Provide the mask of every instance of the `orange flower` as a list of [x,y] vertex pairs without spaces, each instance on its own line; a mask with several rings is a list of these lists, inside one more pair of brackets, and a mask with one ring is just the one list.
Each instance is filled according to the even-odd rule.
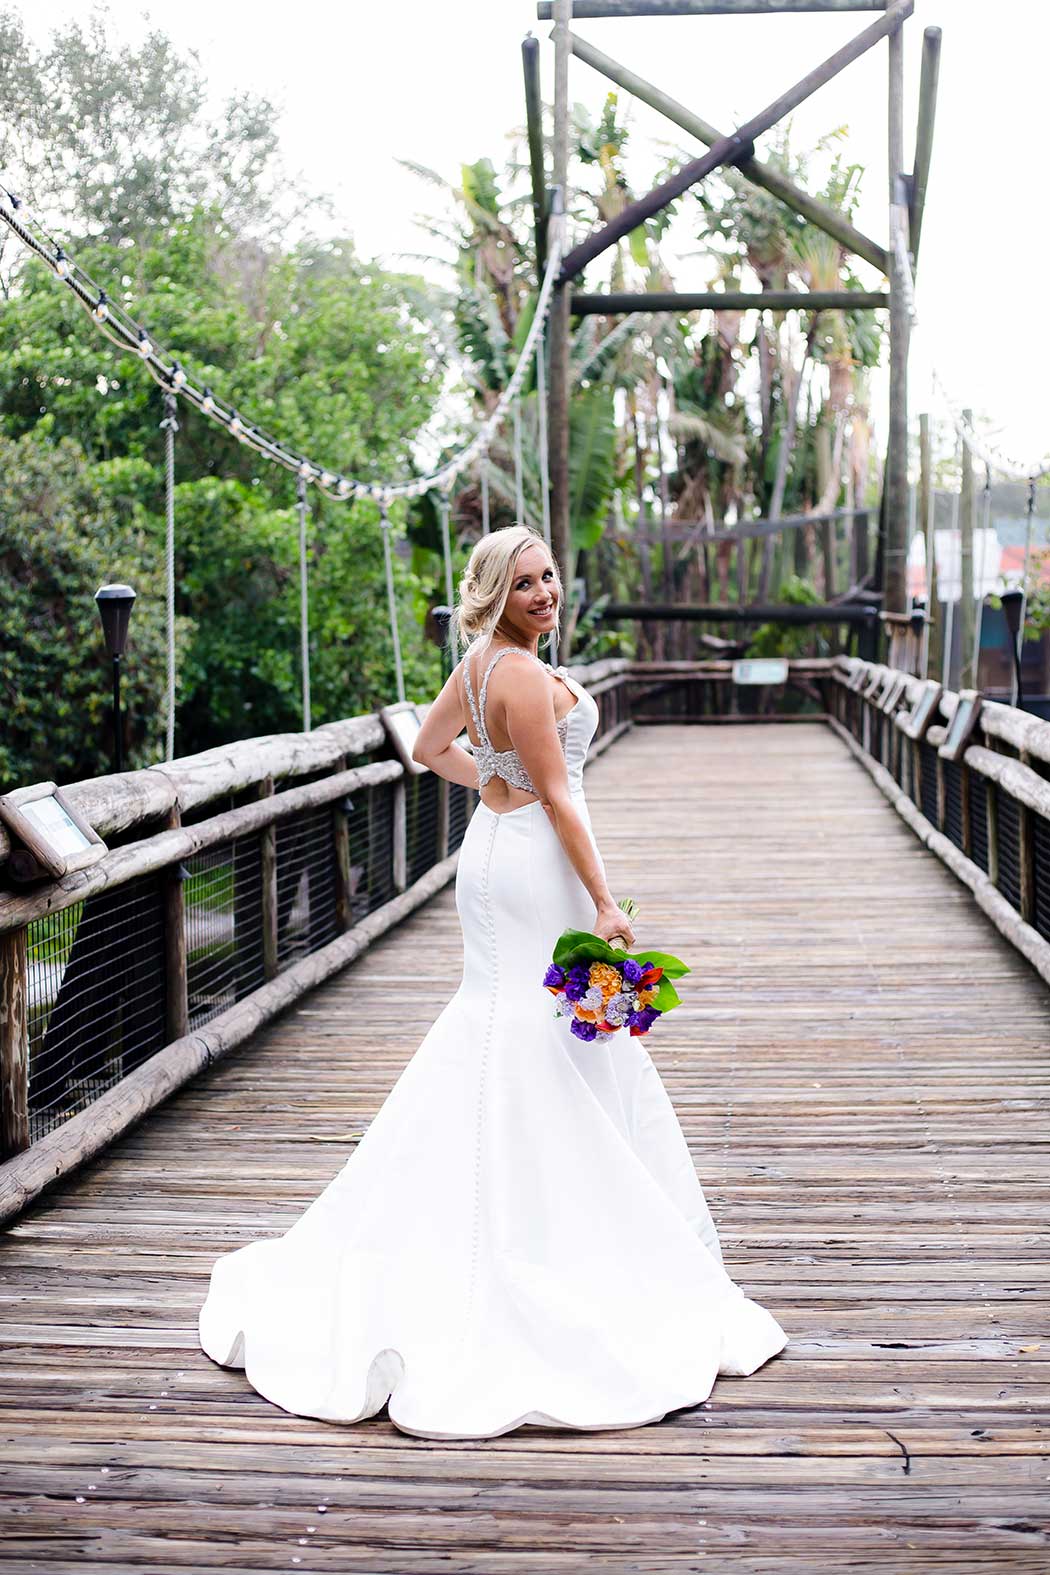
[[650,1005],[654,999],[656,994],[656,989],[651,987],[638,990],[638,1004],[640,1008]]
[[590,1009],[584,1006],[581,1001],[574,1004],[573,1010],[576,1017],[581,1020],[597,1023],[604,1017],[604,1005],[600,1008],[594,1009]]
[[621,981],[619,973],[611,964],[596,962],[591,965],[589,972],[589,981],[592,986],[599,986],[602,990],[604,999],[607,1000],[621,988]]

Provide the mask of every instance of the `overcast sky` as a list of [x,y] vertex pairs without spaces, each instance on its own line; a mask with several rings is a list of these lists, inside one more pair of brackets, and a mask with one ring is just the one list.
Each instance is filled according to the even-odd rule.
[[[198,50],[217,96],[249,87],[280,104],[282,140],[290,166],[307,171],[311,187],[331,193],[340,220],[364,254],[388,258],[425,247],[412,217],[434,205],[435,195],[395,163],[397,157],[415,158],[455,180],[461,162],[504,157],[507,133],[524,121],[520,44],[530,28],[540,37],[544,97],[552,95],[550,24],[536,22],[534,0],[351,0],[347,3],[181,0],[150,15],[178,44]],[[930,407],[929,360],[959,402],[992,419],[1002,448],[1028,461],[1050,452],[1047,313],[1023,296],[1043,283],[1047,221],[1045,159],[1050,37],[1046,6],[1027,0],[918,0],[906,28],[906,167],[911,165],[923,27],[939,25],[944,32],[936,138],[918,281],[919,330],[915,342],[911,411]],[[743,122],[874,18],[863,14],[582,20],[577,31],[724,130]],[[855,222],[884,244],[887,226],[886,45],[881,43],[795,112],[796,145],[803,146],[837,125],[849,125],[851,154],[868,170]],[[679,130],[640,104],[632,108],[633,179],[639,186],[657,165],[659,140],[699,151]],[[14,0],[35,37],[62,21],[90,14],[85,0]],[[122,40],[142,34],[144,9],[130,0],[108,0],[107,23]],[[598,113],[606,81],[575,59],[571,66],[570,94]],[[679,238],[678,287],[704,288],[704,259],[686,257]]]

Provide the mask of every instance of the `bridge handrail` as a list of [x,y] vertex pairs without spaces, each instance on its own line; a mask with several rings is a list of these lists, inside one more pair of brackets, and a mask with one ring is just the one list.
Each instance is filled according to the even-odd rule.
[[[936,714],[945,720],[928,726],[923,737],[914,738],[862,691],[878,676],[888,676],[892,669],[850,657],[834,658],[830,725],[839,733],[907,823],[968,887],[1000,931],[1050,983],[1050,772],[1050,723],[1001,702],[983,701],[971,739],[956,759],[944,748],[961,696],[947,689],[940,696]],[[926,688],[925,679],[907,676],[901,697],[912,707]],[[856,690],[848,685],[861,672]]]

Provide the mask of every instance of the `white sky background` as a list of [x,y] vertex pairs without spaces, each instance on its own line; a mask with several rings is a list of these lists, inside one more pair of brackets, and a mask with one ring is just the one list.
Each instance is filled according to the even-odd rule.
[[[287,163],[334,199],[337,226],[353,234],[360,253],[397,263],[395,254],[430,250],[413,216],[434,209],[440,195],[394,163],[399,156],[417,160],[456,181],[460,165],[488,155],[499,168],[508,149],[507,134],[525,121],[520,42],[531,28],[540,39],[543,98],[554,94],[550,24],[536,22],[534,0],[344,0],[344,4],[183,0],[152,12],[153,23],[199,53],[217,98],[248,87],[277,101]],[[954,398],[991,420],[1000,449],[1030,462],[1050,452],[1050,405],[1045,394],[1050,342],[1046,311],[1024,297],[1041,286],[1047,229],[1045,118],[1050,87],[1050,14],[1031,0],[918,0],[905,29],[905,165],[911,168],[923,27],[938,24],[944,31],[935,143],[918,276],[919,329],[913,341],[911,410],[938,409],[924,365],[931,359]],[[876,17],[864,14],[586,20],[576,24],[579,33],[725,131],[747,119]],[[837,125],[849,125],[849,154],[867,167],[855,223],[884,245],[887,233],[886,46],[883,42],[814,95],[794,116],[794,145],[803,148]],[[702,148],[654,112],[621,96],[631,107],[631,180],[639,195],[663,158],[657,140],[699,153]],[[41,42],[56,24],[91,13],[88,0],[14,0],[31,34]],[[705,288],[708,269],[687,232],[664,250],[682,290]],[[610,83],[575,59],[570,64],[570,93],[596,117]],[[135,40],[144,30],[142,5],[131,0],[108,0],[106,15],[115,38]],[[885,376],[876,383],[874,417],[881,443],[884,431]]]

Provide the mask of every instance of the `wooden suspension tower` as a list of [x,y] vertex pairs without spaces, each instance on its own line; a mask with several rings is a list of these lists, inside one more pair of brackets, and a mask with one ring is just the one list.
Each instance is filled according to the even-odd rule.
[[[908,438],[909,271],[916,269],[932,149],[941,38],[940,28],[927,28],[924,35],[914,162],[910,171],[904,168],[903,26],[914,10],[914,0],[574,0],[538,0],[537,17],[554,23],[554,119],[552,189],[558,199],[567,186],[570,102],[567,84],[571,55],[667,117],[708,149],[571,249],[564,258],[551,311],[549,408],[552,542],[558,561],[569,562],[569,343],[573,315],[695,310],[884,309],[889,313],[890,364],[887,445],[873,588],[885,619],[892,624],[907,618]],[[585,294],[574,288],[585,267],[623,237],[715,171],[728,165],[886,275],[887,290],[718,294]],[[721,131],[571,30],[574,19],[801,13],[805,12],[879,12],[871,23],[733,132]],[[756,157],[755,141],[854,61],[884,40],[888,51],[887,136],[889,181],[887,243],[861,233],[847,218]],[[551,197],[545,186],[536,40],[530,38],[523,49],[537,247],[540,254]]]

